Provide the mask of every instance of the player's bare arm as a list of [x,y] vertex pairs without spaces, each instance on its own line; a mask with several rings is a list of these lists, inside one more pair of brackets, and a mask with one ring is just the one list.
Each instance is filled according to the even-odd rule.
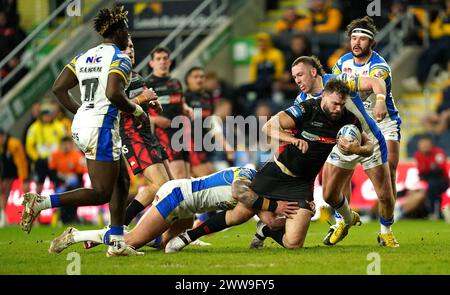
[[386,98],[386,84],[384,80],[380,78],[372,77],[360,77],[360,91],[367,91],[372,90],[376,96],[376,103],[373,112],[374,116],[378,122],[384,119],[387,113]]
[[65,67],[56,80],[53,85],[52,91],[62,105],[72,113],[75,114],[80,106],[78,102],[71,97],[69,90],[78,85],[78,80],[75,74],[69,68]]
[[148,102],[150,107],[154,109],[158,114],[162,112],[163,110],[162,106],[161,105],[158,100],[158,97],[155,91],[151,88],[150,89],[146,89],[139,95],[135,97],[131,100],[133,103],[141,105],[141,104],[146,103]]
[[365,132],[361,132],[361,144],[356,140],[350,141],[341,137],[339,137],[338,142],[339,148],[344,152],[347,154],[354,154],[359,155],[364,157],[368,157],[372,155],[374,150],[374,145]]
[[308,149],[308,143],[305,141],[294,137],[291,132],[285,131],[296,127],[293,119],[283,111],[277,114],[270,119],[263,127],[263,132],[267,134],[270,138],[278,140],[280,142],[285,142],[290,143],[296,146],[300,150],[304,153],[306,153]]
[[106,90],[106,95],[108,99],[122,111],[128,113],[132,113],[136,117],[142,122],[149,119],[147,115],[140,106],[130,101],[127,97],[124,91],[125,89],[124,80],[119,74],[113,73],[108,74],[108,80]]

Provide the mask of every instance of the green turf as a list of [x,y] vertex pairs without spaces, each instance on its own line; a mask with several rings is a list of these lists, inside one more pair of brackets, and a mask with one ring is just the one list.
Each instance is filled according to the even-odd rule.
[[[99,246],[86,252],[80,245],[73,246],[59,255],[51,255],[46,252],[51,240],[62,232],[64,228],[35,227],[30,235],[25,234],[17,227],[8,227],[0,230],[0,274],[66,274],[66,269],[70,261],[66,260],[69,252],[75,251],[81,254],[81,274],[366,274],[368,266],[372,261],[367,259],[369,253],[375,252],[380,255],[381,274],[450,274],[450,225],[440,221],[401,221],[395,224],[395,233],[401,245],[397,250],[379,247],[376,242],[376,235],[379,225],[375,222],[367,223],[351,229],[349,235],[343,242],[333,247],[325,247],[321,242],[327,228],[326,224],[312,223],[306,241],[304,250],[287,250],[280,247],[271,240],[267,238],[265,248],[261,250],[249,250],[248,246],[256,224],[252,221],[238,227],[201,239],[213,245],[207,247],[189,246],[179,253],[167,254],[145,247],[145,257],[129,257],[105,258],[105,247]],[[93,229],[84,225],[83,229]]]

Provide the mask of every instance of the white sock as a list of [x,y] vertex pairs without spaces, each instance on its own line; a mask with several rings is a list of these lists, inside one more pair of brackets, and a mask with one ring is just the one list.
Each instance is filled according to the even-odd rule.
[[344,196],[342,204],[339,208],[335,208],[335,209],[341,216],[345,224],[349,224],[352,222],[353,218],[353,214],[349,206],[346,198]]
[[124,241],[124,235],[110,235],[110,241],[116,240],[117,241]]
[[52,208],[51,204],[51,200],[50,197],[46,196],[41,196],[43,197],[43,201],[39,202],[36,202],[36,208],[40,210],[44,210],[50,208]]
[[78,242],[91,241],[102,244],[104,235],[107,230],[108,229],[103,229],[101,230],[90,230],[74,232],[73,234],[74,238],[74,241],[78,243]]
[[6,214],[4,209],[0,209],[0,227],[4,227],[6,224]]
[[334,219],[335,217],[335,222],[336,224],[342,221],[342,217],[335,209]]
[[381,230],[380,230],[382,234],[388,233],[392,231],[391,228],[391,226],[386,226],[382,224],[380,224],[380,226]]

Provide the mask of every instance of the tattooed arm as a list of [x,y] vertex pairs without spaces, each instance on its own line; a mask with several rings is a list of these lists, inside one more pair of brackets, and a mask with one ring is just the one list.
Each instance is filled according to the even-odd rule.
[[297,202],[278,201],[260,196],[253,191],[249,186],[252,182],[249,180],[235,180],[232,185],[232,194],[233,198],[245,205],[246,207],[251,208],[257,210],[262,210],[274,212],[274,213],[288,217],[292,214],[295,214],[299,208]]

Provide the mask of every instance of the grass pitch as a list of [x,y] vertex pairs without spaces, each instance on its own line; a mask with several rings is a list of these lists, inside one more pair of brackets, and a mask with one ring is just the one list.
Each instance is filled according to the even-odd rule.
[[[73,246],[58,255],[50,255],[47,251],[51,240],[63,232],[64,228],[56,228],[41,226],[33,228],[32,233],[28,235],[21,231],[19,227],[8,227],[0,230],[0,274],[65,274],[69,263],[68,254],[73,251],[78,252],[81,257],[81,274],[257,274],[367,274],[367,270],[374,261],[372,257],[379,254],[381,274],[450,274],[450,225],[441,221],[407,220],[397,222],[394,226],[395,234],[401,245],[394,250],[377,246],[376,237],[380,225],[376,222],[365,223],[360,227],[353,227],[345,240],[333,247],[323,246],[322,240],[328,229],[328,225],[315,222],[311,224],[305,244],[305,248],[294,251],[283,249],[270,239],[266,240],[264,250],[250,250],[248,246],[255,229],[255,221],[250,221],[243,225],[202,238],[202,240],[213,244],[207,247],[189,246],[179,253],[168,254],[149,248],[144,248],[145,257],[129,257],[109,258],[105,257],[106,246],[99,246],[90,250],[84,250],[81,244]],[[95,229],[91,226],[80,226],[79,229]]]

